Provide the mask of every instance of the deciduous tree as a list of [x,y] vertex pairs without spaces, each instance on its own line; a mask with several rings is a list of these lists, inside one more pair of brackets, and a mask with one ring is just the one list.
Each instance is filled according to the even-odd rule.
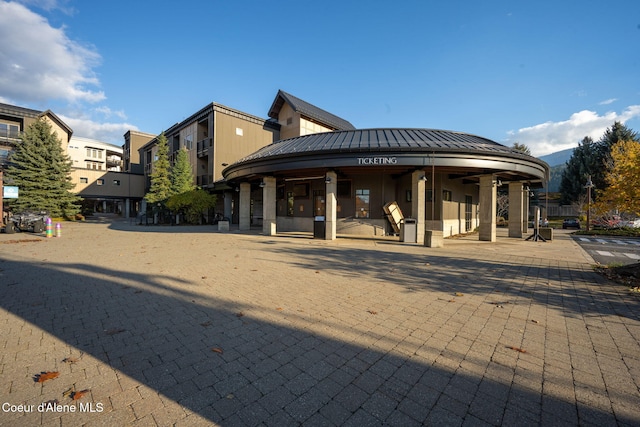
[[640,216],[640,142],[632,140],[620,140],[612,146],[609,154],[610,158],[604,177],[607,185],[604,190],[598,192],[598,199],[594,207],[597,212],[602,215],[611,210],[616,209],[623,213],[631,214],[635,216]]

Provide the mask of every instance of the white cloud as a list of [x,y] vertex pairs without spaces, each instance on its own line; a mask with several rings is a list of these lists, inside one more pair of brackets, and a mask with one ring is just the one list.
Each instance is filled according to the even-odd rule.
[[622,113],[610,112],[601,115],[593,111],[585,110],[572,114],[568,120],[556,122],[551,121],[509,132],[506,145],[512,145],[515,141],[528,146],[534,156],[540,156],[570,148],[576,147],[585,136],[589,136],[595,140],[599,139],[610,126],[616,121],[623,122],[640,117],[640,105],[633,105],[626,108]]
[[120,146],[124,143],[123,135],[129,130],[138,130],[137,126],[127,123],[119,123],[97,122],[87,117],[76,117],[59,114],[57,115],[72,129],[75,136],[79,136],[113,144]]
[[[93,49],[71,40],[66,36],[64,28],[58,29],[52,27],[44,17],[35,13],[18,3],[0,1],[0,8],[0,90],[0,96],[22,103],[39,102],[54,100],[63,100],[69,102],[97,102],[105,99],[105,94],[99,90],[94,90],[101,85],[92,69],[100,62],[100,55]],[[57,2],[45,1],[42,5],[52,7]]]
[[598,104],[600,105],[609,105],[617,101],[617,98],[612,98],[603,101]]

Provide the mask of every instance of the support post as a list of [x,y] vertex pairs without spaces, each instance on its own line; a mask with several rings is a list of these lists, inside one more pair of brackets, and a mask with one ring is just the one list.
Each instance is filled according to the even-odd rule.
[[251,188],[251,183],[241,183],[239,187],[240,188],[239,201],[239,230],[244,231],[250,230]]
[[276,234],[276,177],[264,177],[263,180],[264,185],[263,190],[263,234],[269,236]]
[[325,240],[335,240],[337,232],[337,173],[333,171],[326,172],[325,185],[325,193],[326,197],[325,210]]
[[523,185],[519,182],[510,182],[508,186],[509,196],[509,211],[508,215],[509,219],[508,225],[509,224],[508,232],[509,237],[519,238],[523,237],[522,227],[523,217]]
[[426,199],[425,186],[425,171],[420,170],[412,172],[412,190],[411,205],[412,209],[411,213],[411,217],[416,220],[416,243],[422,245],[425,241],[425,203]]
[[494,175],[485,175],[480,177],[479,200],[479,223],[479,240],[494,242],[496,241],[496,207],[497,189]]

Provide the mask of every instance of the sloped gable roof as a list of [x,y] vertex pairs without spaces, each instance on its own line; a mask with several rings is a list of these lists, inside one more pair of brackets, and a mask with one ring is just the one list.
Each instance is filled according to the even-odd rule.
[[290,105],[293,110],[298,113],[335,129],[336,130],[354,130],[355,128],[351,123],[337,116],[283,91],[279,90],[277,95],[268,113],[269,117],[277,120],[280,111],[285,102]]

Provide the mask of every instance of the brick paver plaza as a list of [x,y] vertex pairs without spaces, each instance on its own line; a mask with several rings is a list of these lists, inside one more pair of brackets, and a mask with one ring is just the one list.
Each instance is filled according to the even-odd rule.
[[[293,235],[266,237],[257,233],[219,233],[212,227],[145,227],[118,222],[63,224],[63,237],[47,239],[29,234],[0,235],[0,426],[122,426],[213,425],[229,426],[504,425],[640,425],[640,297],[592,272],[592,260],[565,234],[558,232],[553,242],[547,243],[500,237],[497,243],[477,242],[476,237],[445,241],[445,248],[435,249],[385,240],[343,239],[329,242]],[[59,372],[58,378],[36,382],[42,372]]]

